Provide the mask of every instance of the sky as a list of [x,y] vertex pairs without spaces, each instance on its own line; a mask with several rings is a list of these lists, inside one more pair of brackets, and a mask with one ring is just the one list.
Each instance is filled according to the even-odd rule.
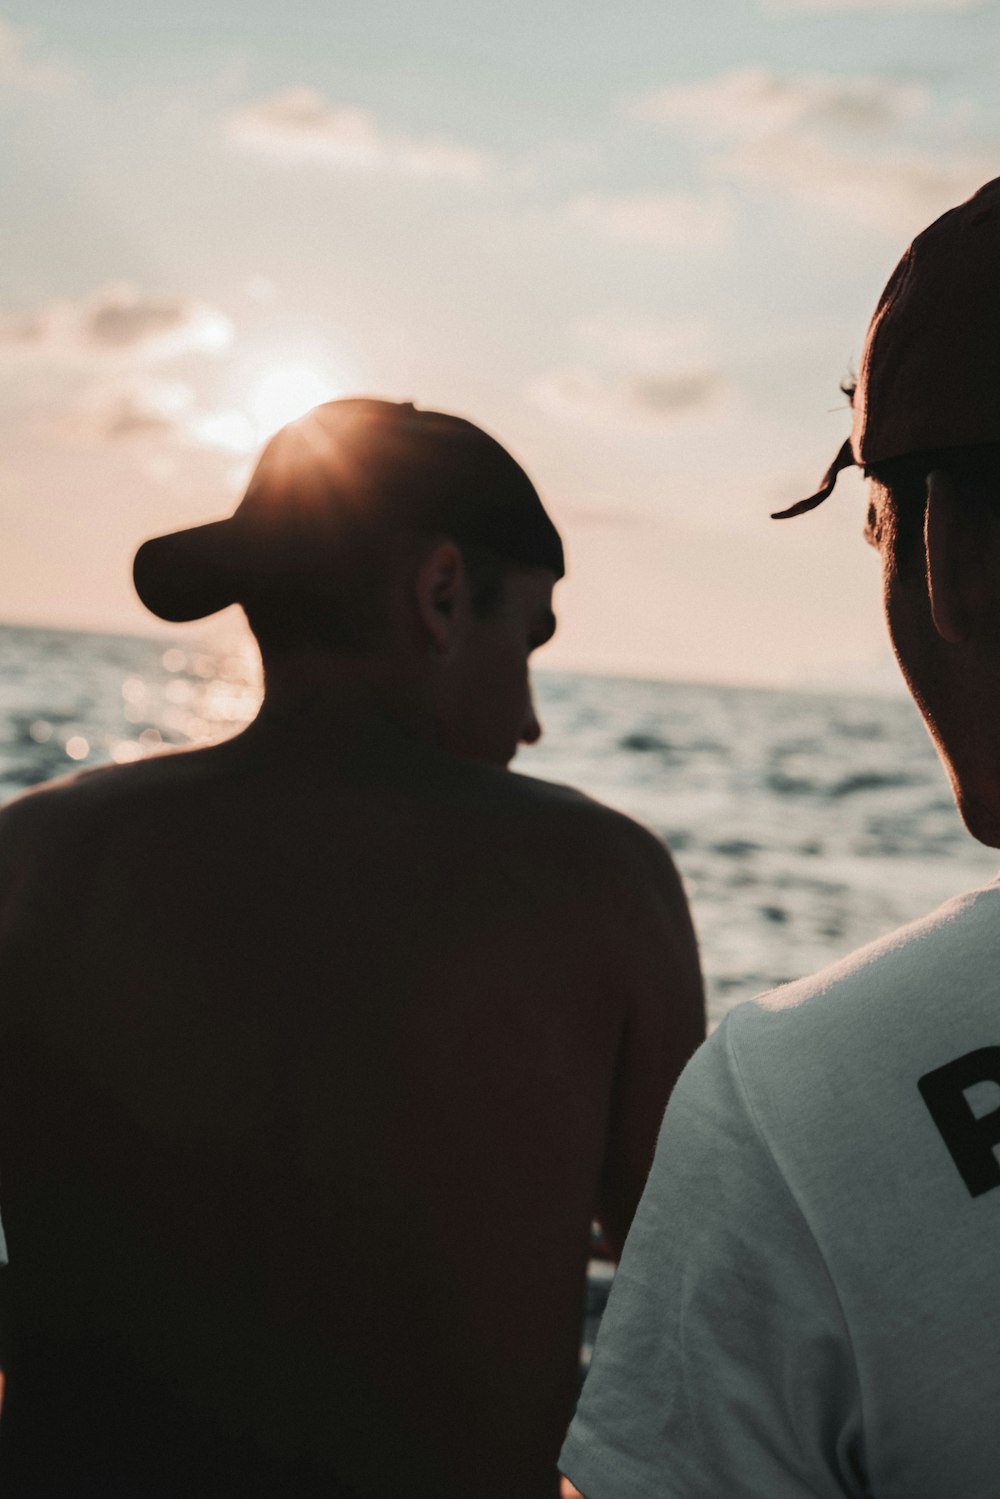
[[338,3],[334,0],[177,0],[154,9],[128,0],[0,0],[0,621],[163,634],[132,594],[129,561],[142,538],[230,513],[265,436],[315,402],[346,394],[380,395],[468,415],[499,437],[528,468],[566,540],[570,571],[555,598],[561,626],[541,665],[614,674],[815,688],[891,690],[897,678],[881,622],[877,560],[862,541],[863,484],[849,474],[828,503],[804,519],[774,523],[768,513],[812,491],[851,425],[840,383],[857,364],[868,320],[890,271],[914,233],[1000,171],[1000,0],[542,0]]

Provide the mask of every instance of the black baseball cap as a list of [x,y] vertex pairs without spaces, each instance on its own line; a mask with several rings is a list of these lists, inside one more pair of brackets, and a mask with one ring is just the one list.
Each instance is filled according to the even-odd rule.
[[265,446],[240,504],[230,517],[147,540],[137,551],[132,571],[139,598],[156,616],[175,622],[195,620],[267,591],[320,582],[352,535],[408,532],[443,535],[492,550],[516,565],[548,567],[560,578],[566,570],[562,542],[527,474],[498,441],[464,418],[379,399],[349,398],[322,404],[280,430]]

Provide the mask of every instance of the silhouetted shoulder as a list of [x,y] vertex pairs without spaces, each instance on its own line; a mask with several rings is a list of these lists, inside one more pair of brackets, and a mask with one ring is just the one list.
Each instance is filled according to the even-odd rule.
[[76,821],[76,810],[82,806],[81,789],[94,777],[102,777],[107,773],[103,770],[73,773],[29,788],[8,801],[0,811],[0,894],[22,880],[28,871],[36,866],[41,856],[52,849],[53,841],[64,837],[71,823]]
[[616,869],[626,872],[630,878],[639,877],[659,883],[679,884],[671,857],[662,840],[652,831],[629,816],[573,788],[517,774],[507,776],[514,796],[519,801],[525,814],[546,837],[556,840],[567,850],[592,859],[601,858],[606,874]]
[[608,949],[629,965],[668,968],[674,976],[697,972],[696,946],[684,887],[668,850],[656,834],[630,817],[572,788],[513,773],[475,767],[468,780],[469,820],[478,826],[478,845],[498,877],[519,885],[532,884],[537,902],[549,912],[550,921],[574,925],[579,943]]
[[0,839],[9,836],[30,836],[35,829],[73,829],[97,815],[103,815],[130,803],[145,804],[156,801],[158,793],[169,795],[172,791],[190,792],[218,780],[221,769],[219,747],[198,749],[171,749],[132,764],[100,766],[78,771],[44,783],[18,795],[0,811]]
[[133,795],[144,795],[158,787],[194,782],[206,773],[214,752],[199,748],[168,750],[128,765],[104,765],[73,772],[34,786],[18,794],[0,809],[0,833],[11,827],[29,826],[48,818],[63,819],[92,806],[105,805]]
[[100,847],[116,824],[127,827],[133,809],[156,802],[156,791],[165,792],[182,785],[192,785],[205,775],[204,751],[173,751],[127,766],[105,766],[76,772],[25,790],[0,808],[0,902],[8,902],[33,884],[49,882],[69,862],[84,863],[99,856]]

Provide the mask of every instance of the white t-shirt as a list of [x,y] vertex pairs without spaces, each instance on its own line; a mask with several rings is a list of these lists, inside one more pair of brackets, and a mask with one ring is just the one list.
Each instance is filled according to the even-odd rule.
[[652,1172],[624,1252],[587,1381],[559,1464],[587,1499],[840,1499],[996,1499],[1000,1492],[1000,1165],[993,1147],[1000,1141],[1000,883],[956,900],[815,976],[735,1009],[697,1054],[681,1077],[668,1107]]

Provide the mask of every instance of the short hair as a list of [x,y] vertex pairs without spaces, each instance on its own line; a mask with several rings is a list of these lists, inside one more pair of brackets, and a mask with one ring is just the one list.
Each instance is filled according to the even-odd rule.
[[1000,442],[957,447],[920,450],[867,465],[865,475],[879,484],[882,494],[879,502],[869,506],[868,525],[880,547],[885,547],[895,568],[904,567],[923,551],[923,530],[927,495],[926,478],[936,468],[949,472],[961,496],[963,506],[980,519],[991,517],[1000,519]]
[[[262,589],[250,595],[241,603],[264,660],[305,649],[355,656],[370,654],[378,645],[386,628],[386,588],[389,580],[384,533],[355,534],[339,566],[321,579],[289,579],[287,587]],[[474,542],[456,541],[469,580],[472,609],[480,619],[492,616],[500,606],[507,574],[524,565],[494,550]]]

